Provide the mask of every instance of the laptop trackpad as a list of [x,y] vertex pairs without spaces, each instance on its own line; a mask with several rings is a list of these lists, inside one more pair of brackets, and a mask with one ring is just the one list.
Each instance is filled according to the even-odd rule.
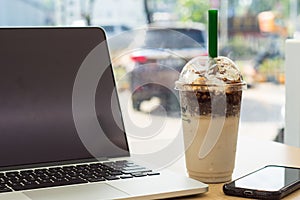
[[100,199],[112,199],[120,197],[125,197],[129,195],[107,184],[103,183],[93,183],[95,184],[90,184],[64,187],[44,189],[33,191],[24,192],[24,194],[33,200],[51,200],[55,199],[66,200],[79,200],[86,199],[90,200],[102,198]]

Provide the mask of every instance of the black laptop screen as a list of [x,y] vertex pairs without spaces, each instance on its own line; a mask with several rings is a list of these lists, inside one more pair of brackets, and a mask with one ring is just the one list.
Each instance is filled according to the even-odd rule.
[[[105,157],[127,156],[129,152],[119,107],[117,100],[112,98],[116,96],[115,86],[111,66],[101,66],[101,59],[110,60],[103,31],[98,28],[0,28],[0,35],[0,157],[0,168],[7,167],[13,168],[24,165],[36,165],[61,162],[70,162]],[[78,83],[82,85],[86,81],[88,85],[74,89],[80,68],[86,58],[99,44],[104,45],[100,56],[93,60],[94,67],[103,71],[98,81],[94,81],[95,87],[95,94],[90,97],[94,100],[94,106],[90,105],[88,101],[74,100],[74,91],[77,91],[76,98],[90,99],[85,96],[92,94],[84,92],[88,89],[89,77],[82,76]],[[89,129],[89,120],[93,118],[94,113],[104,134],[97,135],[92,125]],[[95,112],[90,114],[84,109],[92,106]],[[81,129],[80,120],[84,122],[85,127]],[[85,66],[90,65],[87,61]]]

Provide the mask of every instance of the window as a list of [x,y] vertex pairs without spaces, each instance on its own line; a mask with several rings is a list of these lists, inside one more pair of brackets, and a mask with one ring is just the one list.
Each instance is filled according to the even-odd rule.
[[[95,0],[85,1],[29,0],[31,1],[2,0],[0,10],[0,26],[89,25],[102,26],[107,33],[111,55],[125,121],[129,135],[134,140],[154,140],[159,137],[168,140],[175,137],[180,131],[180,111],[178,103],[178,94],[174,89],[174,81],[178,79],[179,73],[186,62],[195,56],[207,54],[206,36],[207,37],[206,29],[196,30],[190,22],[202,24],[206,28],[207,20],[207,8],[216,7],[220,10],[220,24],[219,53],[224,56],[228,56],[238,64],[248,85],[248,89],[243,92],[243,99],[240,128],[240,134],[270,140],[283,141],[285,127],[284,122],[285,89],[284,50],[285,39],[292,36],[295,25],[295,17],[298,16],[300,1],[261,1],[257,0],[247,1],[238,0],[218,1],[191,1],[187,5],[185,1],[159,0],[127,0],[111,1]],[[149,29],[147,22],[175,31],[170,33],[164,29]],[[184,24],[181,28],[175,27],[174,22]],[[201,47],[196,51],[192,51],[192,47]],[[152,51],[144,51],[145,47],[150,48]],[[187,37],[193,40],[183,40]]]

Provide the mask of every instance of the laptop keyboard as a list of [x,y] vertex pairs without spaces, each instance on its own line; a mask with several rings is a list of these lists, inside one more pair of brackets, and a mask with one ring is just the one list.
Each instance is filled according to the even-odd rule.
[[110,162],[87,164],[81,164],[69,166],[57,167],[44,168],[31,170],[13,171],[12,172],[0,173],[0,192],[7,192],[24,190],[59,186],[93,182],[107,181],[121,179],[127,179],[137,177],[152,176],[161,174],[159,172],[155,172],[151,170],[136,164],[130,161],[123,160],[121,161]]

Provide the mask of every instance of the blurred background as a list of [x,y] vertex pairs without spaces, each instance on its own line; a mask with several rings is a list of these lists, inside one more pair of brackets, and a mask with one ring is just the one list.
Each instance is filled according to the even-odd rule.
[[[229,0],[225,1],[217,0],[105,0],[0,0],[0,26],[101,26],[106,31],[116,79],[127,131],[132,140],[155,140],[159,137],[168,141],[180,133],[180,111],[177,92],[174,88],[174,83],[177,79],[180,71],[187,61],[198,55],[207,55],[207,9],[212,8],[219,9],[219,54],[229,57],[237,63],[241,70],[248,85],[248,89],[244,92],[241,116],[240,134],[263,139],[282,142],[284,135],[285,74],[284,59],[284,47],[286,39],[294,36],[298,28],[300,0]],[[152,127],[152,132],[145,132],[145,127]]]

